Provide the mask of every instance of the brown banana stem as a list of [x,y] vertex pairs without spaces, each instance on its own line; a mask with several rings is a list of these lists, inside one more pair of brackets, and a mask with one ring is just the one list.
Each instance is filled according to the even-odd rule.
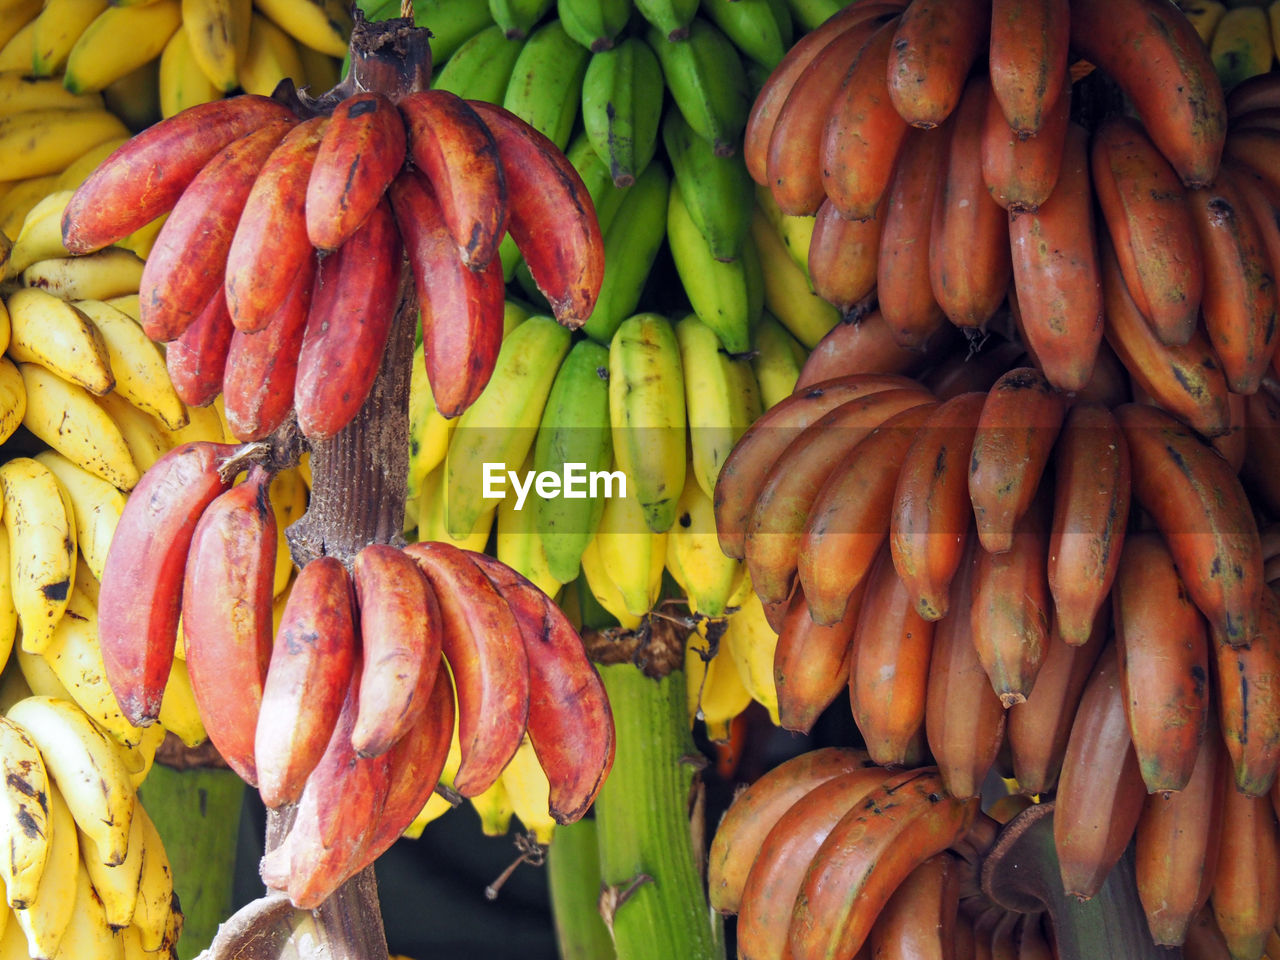
[[1092,960],[1099,957],[1124,957],[1130,960],[1178,960],[1182,955],[1180,948],[1154,946],[1137,892],[1132,850],[1127,851],[1109,875],[1098,895],[1083,903],[1063,889],[1053,837],[1053,802],[1030,806],[1007,824],[981,864],[982,891],[997,905],[1022,914],[1048,910],[1060,960]]

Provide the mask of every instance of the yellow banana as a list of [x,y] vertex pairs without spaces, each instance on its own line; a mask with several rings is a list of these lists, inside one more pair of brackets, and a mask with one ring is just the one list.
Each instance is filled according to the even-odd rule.
[[51,782],[48,791],[49,814],[48,827],[50,838],[48,857],[34,898],[23,909],[14,909],[13,918],[26,936],[29,956],[35,958],[54,958],[74,912],[77,874],[79,870],[79,844],[70,802],[56,784]]
[[814,216],[787,215],[782,212],[767,185],[756,185],[755,191],[756,203],[768,222],[773,228],[793,262],[803,271],[808,280],[808,255],[816,220]]
[[1273,57],[1270,24],[1266,10],[1256,6],[1236,6],[1226,11],[1219,20],[1210,43],[1210,56],[1224,88],[1228,91],[1242,81],[1250,77],[1270,71]]
[[56,175],[82,154],[106,140],[129,135],[127,127],[115,114],[103,109],[47,108],[0,117],[0,152],[6,159],[1,177],[6,180],[18,180],[48,175]]
[[71,196],[72,190],[59,190],[48,195],[39,201],[27,214],[12,247],[4,272],[4,279],[14,277],[37,260],[70,255],[62,243],[61,226],[62,213]]
[[0,356],[0,443],[9,438],[23,421],[26,413],[27,399],[24,383],[17,367],[8,357]]
[[187,747],[194,748],[207,740],[207,733],[197,707],[188,670],[184,659],[175,657],[166,686],[158,718],[160,726],[176,735]]
[[1218,0],[1180,0],[1179,6],[1183,13],[1192,24],[1206,46],[1210,45],[1215,30],[1227,9],[1226,5]]
[[484,512],[474,521],[470,533],[458,540],[453,537],[449,522],[448,496],[446,466],[442,464],[427,474],[423,480],[418,503],[418,540],[448,541],[463,549],[484,551],[495,519],[496,510],[491,508]]
[[635,617],[642,617],[652,609],[660,594],[663,570],[665,566],[668,533],[655,533],[648,528],[646,514],[630,482],[626,495],[610,497],[606,501],[593,542],[603,570],[619,590],[625,610]]
[[86,960],[123,960],[123,942],[108,923],[104,902],[95,888],[82,858],[76,872],[73,891],[74,907],[69,922],[64,930],[59,949],[59,956],[82,958]]
[[[562,585],[551,573],[537,522],[537,513],[532,504],[526,501],[522,509],[516,510],[516,499],[509,497],[499,502],[496,512],[496,555],[499,560],[529,579],[545,593],[554,597]],[[532,451],[526,460],[521,472],[533,470]]]
[[101,579],[107,550],[123,510],[126,499],[125,495],[113,485],[77,465],[55,450],[42,450],[33,457],[52,472],[71,503],[78,547],[85,565],[95,578]]
[[617,620],[624,629],[633,630],[640,626],[642,615],[631,613],[621,590],[605,566],[597,540],[594,536],[588,543],[581,556],[581,572],[593,597],[600,606]]
[[153,724],[143,729],[140,741],[136,745],[117,744],[118,750],[128,774],[130,782],[135,789],[143,784],[152,767],[156,752],[166,736],[166,729],[161,724]]
[[129,450],[131,458],[140,473],[149,469],[157,460],[171,449],[169,439],[164,427],[156,418],[132,405],[118,393],[113,392],[94,399],[116,425]]
[[409,422],[409,463],[407,483],[407,500],[414,501],[420,495],[423,478],[445,460],[453,429],[457,423],[457,418],[447,419],[438,413],[426,374],[423,345],[419,344],[413,357],[410,381]]
[[167,430],[180,430],[187,422],[187,410],[174,389],[167,372],[163,354],[156,344],[147,337],[138,323],[121,310],[102,300],[79,300],[71,304],[89,318],[101,335],[115,380],[115,392],[135,407],[159,419]]
[[238,70],[247,53],[253,0],[181,0],[182,31],[187,35],[195,61],[217,89],[228,93],[238,85]]
[[104,10],[87,26],[69,53],[65,67],[64,84],[69,90],[80,93],[102,90],[160,55],[171,36],[181,27],[182,17],[180,0],[159,0],[143,6],[111,6]]
[[277,548],[273,585],[273,596],[279,596],[289,584],[294,568],[292,556],[286,535],[287,528],[305,513],[308,501],[308,490],[300,472],[294,466],[278,472],[272,479],[269,489],[269,498],[276,518]]
[[105,341],[95,324],[77,307],[40,289],[24,288],[14,292],[8,299],[11,332],[8,353],[16,363],[37,363],[58,376],[99,396],[113,389],[115,382]]
[[32,264],[22,272],[22,282],[24,287],[38,287],[62,299],[75,301],[89,299],[106,300],[120,295],[138,292],[144,261],[134,252],[115,245],[88,255],[45,259]]
[[33,22],[33,54],[26,65],[29,71],[37,76],[51,76],[61,72],[75,43],[97,16],[108,7],[108,0],[47,0],[41,12]]
[[76,535],[71,505],[53,473],[44,465],[28,457],[17,457],[0,465],[0,499],[3,503],[3,519],[10,545],[10,583],[24,650],[29,653],[41,653],[47,647],[68,603],[76,559]]
[[775,726],[780,726],[778,710],[778,696],[774,676],[774,657],[778,636],[769,624],[759,597],[753,592],[748,592],[739,610],[730,616],[722,640],[739,672],[743,685],[751,694],[753,698],[767,709]]
[[346,54],[352,23],[347,5],[340,0],[255,0],[255,6],[283,30],[300,43],[332,56],[341,58]]
[[49,790],[48,775],[39,749],[22,728],[6,718],[0,718],[0,770],[4,774],[0,786],[0,823],[6,854],[0,858],[0,876],[4,883],[7,906],[24,907],[35,900],[40,880],[50,852],[49,810],[45,801]]
[[549,812],[549,782],[539,763],[531,742],[526,735],[512,758],[502,772],[500,781],[505,787],[510,804],[515,814],[527,830],[533,833],[538,843],[544,845],[551,844],[556,824]]
[[246,92],[269,97],[281,80],[287,77],[292,78],[298,83],[302,82],[303,68],[298,45],[292,37],[273,22],[256,12],[252,15],[246,55],[239,67],[239,77],[241,85]]
[[113,927],[122,928],[130,925],[137,901],[145,841],[143,834],[143,817],[135,816],[131,823],[127,855],[122,863],[114,865],[104,863],[92,838],[82,832],[79,836],[81,859],[95,890],[102,901],[107,921]]
[[467,799],[480,820],[482,832],[487,836],[503,836],[508,832],[514,809],[503,778],[500,776],[490,787],[476,796]]
[[128,140],[126,136],[108,139],[96,145],[70,163],[56,178],[52,192],[64,190],[74,190],[116,149]]
[[161,53],[158,71],[159,102],[161,118],[168,118],[189,107],[219,99],[223,96],[222,92],[210,79],[195,57],[188,30],[182,29],[174,33]]
[[171,906],[173,898],[173,877],[170,863],[161,838],[151,818],[141,803],[136,805],[135,815],[142,818],[142,835],[143,841],[142,862],[137,899],[133,916],[133,924],[138,930],[139,941],[147,952],[158,951],[163,947],[171,931]]
[[757,330],[751,364],[759,387],[762,409],[766,410],[787,397],[793,392],[807,352],[777,320],[767,313]]
[[666,537],[666,567],[688,598],[690,612],[696,616],[718,618],[728,613],[729,602],[745,573],[745,565],[739,560],[728,557],[720,550],[716,528],[713,502],[693,477],[691,470],[677,506],[677,518]]
[[841,319],[837,309],[813,292],[805,273],[794,260],[758,205],[753,213],[751,230],[758,252],[763,275],[765,307],[805,348],[812,349]]
[[728,740],[732,720],[750,704],[752,697],[742,682],[741,676],[732,658],[722,646],[709,661],[703,659],[708,650],[707,625],[704,620],[695,632],[691,632],[686,642],[685,668],[688,703],[691,722],[699,718],[704,722],[708,739],[721,743]]

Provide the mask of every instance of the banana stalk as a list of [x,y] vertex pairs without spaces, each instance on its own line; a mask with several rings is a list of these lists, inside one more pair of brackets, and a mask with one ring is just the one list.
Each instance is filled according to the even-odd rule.
[[600,869],[598,853],[598,834],[596,821],[590,818],[558,826],[547,855],[547,876],[558,949],[562,960],[613,960],[616,956],[610,934],[599,913]]
[[[690,824],[690,799],[694,794],[701,759],[692,741],[688,725],[684,672],[677,670],[658,680],[651,679],[630,663],[600,667],[616,724],[617,750],[614,768],[595,803],[603,890],[601,911],[611,929],[618,960],[658,960],[677,956],[691,960],[709,960],[726,957],[721,917],[709,907],[697,867],[706,851],[694,849],[694,832],[701,832],[701,824]],[[694,803],[695,818],[700,815],[701,805]]]
[[181,771],[156,763],[138,793],[160,834],[173,871],[175,891],[182,905],[185,920],[178,946],[179,955],[195,957],[210,945],[220,923],[232,912],[236,845],[245,785],[238,775],[227,769],[193,768]]

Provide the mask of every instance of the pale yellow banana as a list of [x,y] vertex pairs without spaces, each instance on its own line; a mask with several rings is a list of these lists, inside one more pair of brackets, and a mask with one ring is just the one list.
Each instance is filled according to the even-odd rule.
[[346,54],[352,23],[347,5],[339,0],[255,0],[256,7],[297,41],[323,53],[340,58]]
[[130,926],[137,901],[145,841],[143,833],[143,817],[135,816],[131,823],[127,855],[122,863],[114,865],[104,863],[93,840],[85,834],[79,834],[81,858],[95,889],[102,900],[108,922],[114,927]]
[[175,657],[166,686],[158,717],[159,725],[177,736],[187,746],[193,748],[207,740],[207,733],[196,704],[188,670],[184,659]]
[[23,421],[26,414],[27,397],[23,379],[16,365],[5,356],[0,356],[0,443],[9,438]]
[[291,36],[270,20],[258,13],[254,13],[251,22],[248,46],[245,57],[239,68],[240,84],[246,92],[269,97],[281,80],[287,77],[292,78],[300,85],[302,81],[303,68],[297,42]]
[[181,0],[182,31],[187,35],[195,59],[210,81],[221,91],[228,92],[238,86],[238,70],[247,53],[253,0]]
[[76,534],[70,501],[50,469],[30,457],[17,457],[0,465],[0,499],[3,503],[3,519],[10,545],[10,583],[24,650],[29,653],[40,653],[47,647],[68,603],[77,555]]
[[157,345],[146,336],[139,324],[123,311],[102,300],[80,300],[73,303],[97,328],[104,343],[115,382],[115,392],[135,407],[159,419],[167,430],[179,430],[186,425],[188,414],[168,375],[163,354]]
[[50,850],[49,810],[45,799],[49,790],[49,779],[40,750],[21,726],[0,716],[0,773],[4,774],[0,786],[0,828],[5,854],[0,860],[0,877],[4,883],[7,905],[23,907],[34,901]]
[[716,527],[713,501],[690,474],[678,503],[676,521],[667,535],[666,550],[666,566],[688,598],[690,613],[703,617],[722,618],[728,612],[729,602],[746,570],[742,561],[728,557],[720,550]]
[[54,960],[75,908],[76,878],[79,871],[79,847],[72,803],[56,783],[51,781],[48,792],[49,814],[48,829],[50,837],[49,853],[34,899],[23,908],[13,910],[13,918],[26,936],[29,957],[44,960]]
[[134,252],[114,245],[88,255],[48,259],[36,262],[22,272],[22,284],[26,287],[37,287],[65,300],[107,299],[129,293],[136,293],[139,288],[144,261]]
[[160,55],[158,73],[159,101],[161,118],[168,118],[192,106],[220,99],[224,93],[211,81],[196,59],[186,29],[175,31]]
[[122,492],[110,483],[82,468],[55,450],[43,450],[33,457],[54,474],[71,503],[78,547],[85,566],[94,578],[100,579],[104,568],[107,549],[123,511],[126,498]]
[[11,181],[58,174],[83,153],[107,140],[129,135],[127,127],[115,114],[103,109],[80,109],[63,107],[29,111],[0,117],[0,156],[4,156],[4,165],[0,169],[0,179]]
[[11,328],[8,355],[19,364],[34,363],[98,396],[109,392],[115,385],[108,348],[97,326],[76,306],[38,288],[23,288],[13,292],[8,301]]
[[142,817],[143,850],[138,895],[133,916],[133,925],[138,928],[140,940],[144,949],[152,953],[162,948],[169,933],[173,883],[172,869],[161,838],[151,818],[142,804],[136,804],[135,815]]
[[774,724],[779,726],[778,697],[774,676],[774,657],[778,636],[769,624],[759,597],[749,590],[738,611],[730,616],[722,642],[727,648],[744,686],[754,699],[767,709]]
[[130,403],[116,391],[94,399],[116,425],[128,448],[132,459],[139,472],[145,472],[162,456],[171,449],[169,435],[159,420]]
[[14,241],[4,273],[5,279],[15,276],[36,261],[69,255],[62,241],[61,222],[63,212],[72,194],[72,190],[60,190],[52,193],[42,199],[29,211],[17,236]]
[[531,741],[526,736],[502,773],[501,780],[505,787],[513,810],[527,831],[532,833],[539,844],[547,845],[552,842],[556,824],[549,812],[549,783],[545,773],[539,763]]

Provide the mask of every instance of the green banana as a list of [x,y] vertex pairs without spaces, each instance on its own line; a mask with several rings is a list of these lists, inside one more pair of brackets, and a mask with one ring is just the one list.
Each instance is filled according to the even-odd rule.
[[576,136],[566,151],[566,157],[582,179],[592,200],[602,234],[607,232],[629,188],[617,188],[613,180],[607,162],[599,156],[584,130]]
[[[668,110],[663,120],[662,136],[665,148],[689,215],[706,240],[716,261],[732,262],[740,256],[749,228],[752,212],[753,184],[740,154],[726,156],[717,154],[708,142],[696,134],[678,110]],[[742,4],[748,0],[734,0]]]
[[576,41],[594,53],[611,49],[626,26],[633,12],[632,0],[557,0],[557,14],[567,33]]
[[[702,0],[701,5],[703,11],[726,35],[741,52],[769,70],[775,69],[789,47],[789,38],[784,38],[784,29],[780,23],[774,0]],[[786,15],[786,33],[790,33],[790,15],[784,5],[780,10]]]
[[675,521],[677,502],[684,485],[686,465],[686,417],[682,367],[678,343],[671,322],[657,313],[639,313],[623,321],[609,347],[609,402],[615,462],[627,477],[628,493],[634,495],[652,532],[665,533]]
[[[518,507],[514,498],[509,497],[499,502],[494,522],[494,535],[495,554],[498,560],[525,577],[548,596],[554,598],[562,585],[562,581],[551,573],[546,555],[544,537],[535,509],[544,500],[531,498]],[[529,454],[521,468],[524,476],[533,470],[533,453]]]
[[849,5],[852,0],[786,0],[794,23],[805,33],[814,30],[838,11]]
[[656,29],[651,28],[645,36],[661,63],[666,85],[680,111],[696,133],[711,142],[717,154],[732,154],[740,148],[742,136],[753,99],[741,58],[736,48],[718,27],[703,18],[695,18],[690,25],[688,39],[682,42],[670,42]]
[[683,40],[687,37],[690,24],[696,14],[698,7],[698,0],[634,0],[635,9],[668,40],[673,41]]
[[725,350],[732,354],[744,353],[750,349],[750,332],[762,309],[762,295],[757,288],[758,270],[752,269],[751,245],[743,244],[744,255],[729,263],[715,259],[708,243],[689,213],[679,181],[675,180],[670,190],[667,221],[667,238],[676,269],[693,310],[702,321],[715,331]]
[[762,413],[759,387],[747,357],[730,357],[724,352],[714,331],[695,316],[690,314],[679,321],[675,328],[684,374],[685,400],[689,430],[690,462],[696,481],[709,498],[714,496],[715,483],[722,465],[739,438]]
[[[446,456],[447,527],[454,539],[461,539],[473,530],[478,520],[493,508],[509,491],[507,471],[518,471],[533,445],[546,400],[559,367],[569,349],[571,333],[549,316],[533,316],[517,326],[503,341],[490,382],[474,403],[459,419]],[[493,495],[486,497],[486,489],[491,486]]]
[[808,282],[808,254],[817,219],[813,216],[788,215],[782,212],[767,186],[755,185],[756,204],[772,227],[794,263],[800,268]]
[[[414,20],[416,26],[428,28],[431,32],[430,45],[434,62],[444,63],[470,38],[494,23],[485,5],[471,0],[414,0]],[[390,7],[397,7],[395,0],[391,0]]]
[[752,368],[758,382],[763,408],[767,410],[793,393],[807,351],[773,316],[766,312],[757,328],[751,360]]
[[488,0],[488,8],[493,21],[501,27],[509,38],[515,39],[527,37],[536,24],[551,8],[553,0]]
[[496,103],[501,103],[516,61],[524,45],[524,39],[508,39],[501,28],[495,24],[481,30],[465,41],[443,65],[432,86],[437,89],[447,90],[463,98]]
[[583,327],[584,332],[601,343],[609,343],[621,322],[635,312],[655,261],[666,235],[670,180],[663,166],[656,163],[648,166],[634,185],[626,189],[624,198],[610,224],[604,231],[605,271],[601,288],[593,311]]
[[664,91],[662,70],[656,57],[646,44],[637,38],[629,38],[610,50],[592,54],[585,73],[582,88],[582,113],[584,129],[597,153],[609,165],[614,182],[619,187],[628,186],[647,167],[655,152]]
[[515,63],[501,104],[545,135],[562,150],[567,146],[580,109],[583,81],[590,53],[569,37],[559,20],[553,20],[534,31],[528,38]]
[[[564,473],[566,464],[579,464],[586,474],[610,470],[613,458],[609,408],[608,371],[609,349],[590,340],[581,340],[572,347],[557,374],[543,412],[534,453],[534,470]],[[562,584],[577,578],[582,553],[594,535],[605,503],[600,496],[591,496],[589,488],[586,498],[564,497],[537,500],[535,520],[551,575]]]

